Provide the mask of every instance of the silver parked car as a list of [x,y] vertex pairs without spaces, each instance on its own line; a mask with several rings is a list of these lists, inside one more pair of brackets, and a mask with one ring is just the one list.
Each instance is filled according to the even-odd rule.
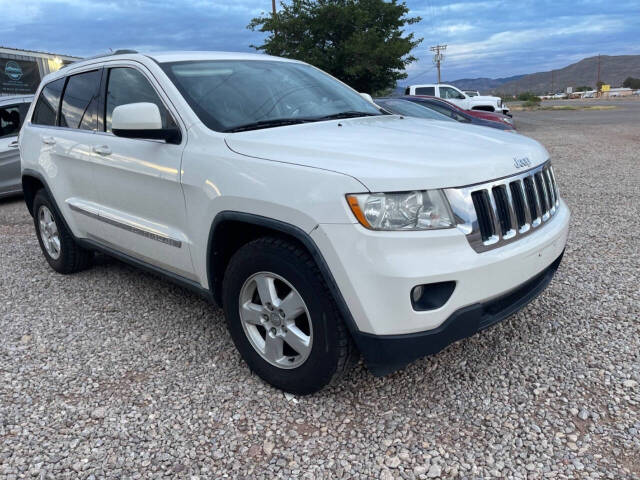
[[20,157],[18,147],[18,134],[29,107],[33,99],[33,95],[21,95],[19,96],[6,96],[0,97],[0,198],[16,194],[22,192],[20,165]]

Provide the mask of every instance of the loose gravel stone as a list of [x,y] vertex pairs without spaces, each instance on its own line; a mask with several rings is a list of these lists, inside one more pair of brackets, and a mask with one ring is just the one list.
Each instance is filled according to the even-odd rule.
[[55,274],[42,258],[31,219],[22,200],[0,200],[0,478],[85,479],[121,478],[250,479],[470,479],[492,478],[638,480],[640,473],[640,246],[640,138],[638,122],[622,120],[625,106],[613,111],[518,112],[514,118],[520,131],[541,141],[549,150],[561,192],[573,214],[565,257],[550,287],[521,312],[493,327],[382,379],[371,376],[361,363],[340,382],[312,396],[288,398],[253,375],[239,357],[228,334],[221,311],[184,289],[101,255],[90,270],[67,276]]

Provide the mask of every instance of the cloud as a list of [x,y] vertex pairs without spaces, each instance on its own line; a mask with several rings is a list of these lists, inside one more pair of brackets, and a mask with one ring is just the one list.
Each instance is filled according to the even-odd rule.
[[[422,21],[406,28],[425,40],[413,54],[421,60],[408,67],[409,82],[415,75],[426,81],[436,77],[429,46],[441,43],[448,44],[443,69],[445,78],[452,79],[473,76],[506,76],[564,66],[580,58],[600,53],[607,54],[638,53],[637,33],[640,29],[640,11],[636,0],[617,0],[614,9],[608,0],[574,0],[570,3],[550,0],[489,0],[448,2],[444,0],[405,0],[412,16],[422,16]],[[0,0],[2,19],[0,26],[1,43],[7,46],[82,56],[87,56],[119,48],[135,48],[141,50],[215,50],[252,51],[250,44],[260,44],[263,34],[245,29],[250,19],[270,9],[269,0]]]

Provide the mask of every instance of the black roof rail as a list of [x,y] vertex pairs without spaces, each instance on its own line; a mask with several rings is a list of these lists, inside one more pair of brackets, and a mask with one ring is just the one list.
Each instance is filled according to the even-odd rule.
[[70,63],[66,65],[61,68],[62,69],[74,64],[82,61],[96,59],[115,55],[126,54],[136,54],[140,52],[132,49],[118,49],[118,50],[106,53],[80,59]]

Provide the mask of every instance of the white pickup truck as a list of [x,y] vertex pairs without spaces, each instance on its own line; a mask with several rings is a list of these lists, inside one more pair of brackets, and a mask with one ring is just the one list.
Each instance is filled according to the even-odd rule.
[[471,97],[453,85],[443,84],[421,84],[419,85],[412,85],[406,88],[405,95],[425,95],[432,96],[444,99],[466,110],[482,110],[507,114],[509,109],[502,101],[501,97],[476,95]]

